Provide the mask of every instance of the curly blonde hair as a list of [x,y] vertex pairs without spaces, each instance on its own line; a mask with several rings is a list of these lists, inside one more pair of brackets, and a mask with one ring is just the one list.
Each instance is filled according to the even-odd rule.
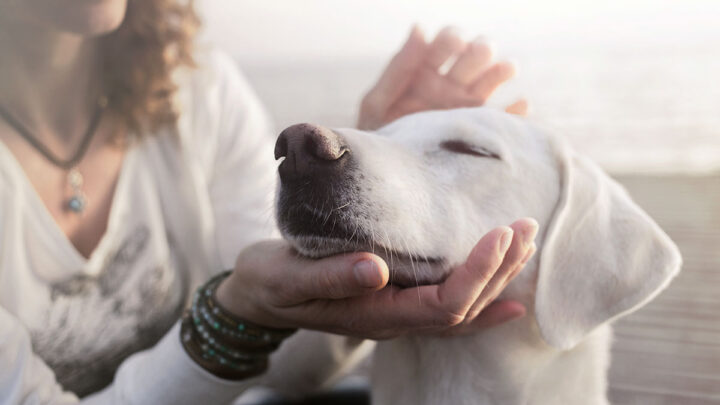
[[162,127],[175,126],[178,116],[172,101],[177,88],[171,77],[174,70],[181,66],[195,67],[192,49],[195,34],[201,23],[194,9],[192,0],[129,0],[125,18],[120,27],[103,39],[102,53],[104,76],[104,88],[110,101],[109,109],[112,114],[128,132],[139,136],[156,131]]

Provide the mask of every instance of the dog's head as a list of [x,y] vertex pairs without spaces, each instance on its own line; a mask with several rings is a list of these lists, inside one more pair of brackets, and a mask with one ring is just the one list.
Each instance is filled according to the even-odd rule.
[[660,291],[680,268],[680,257],[673,243],[621,188],[593,164],[571,152],[565,144],[517,118],[485,108],[420,113],[399,120],[374,133],[348,129],[333,130],[306,124],[289,127],[280,136],[275,149],[276,158],[284,158],[279,168],[281,182],[276,211],[282,233],[303,256],[318,257],[358,250],[372,251],[386,259],[391,269],[391,282],[405,287],[442,281],[451,267],[462,262],[480,237],[494,227],[528,215],[541,224],[537,241],[540,259],[531,261],[524,273],[535,286],[535,313],[544,339],[556,347],[570,348],[594,327],[642,305]]

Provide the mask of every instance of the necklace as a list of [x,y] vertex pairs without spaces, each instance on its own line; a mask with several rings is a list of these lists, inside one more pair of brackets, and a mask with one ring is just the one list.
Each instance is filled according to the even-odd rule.
[[50,162],[61,169],[68,171],[67,176],[67,181],[72,191],[71,197],[65,202],[65,208],[75,213],[79,214],[83,212],[87,204],[86,197],[82,190],[83,182],[83,177],[77,167],[78,163],[81,161],[100,122],[102,114],[107,106],[108,102],[106,97],[100,97],[97,102],[95,110],[91,118],[90,122],[78,148],[70,158],[66,159],[61,159],[54,154],[43,144],[21,123],[4,108],[0,104],[0,116],[20,135],[35,149]]

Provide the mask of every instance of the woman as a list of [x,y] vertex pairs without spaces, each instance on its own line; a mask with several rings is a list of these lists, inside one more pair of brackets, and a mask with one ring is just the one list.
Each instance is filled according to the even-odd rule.
[[[295,328],[314,329],[363,338],[386,338],[408,333],[462,333],[522,316],[524,309],[518,302],[491,302],[533,252],[534,222],[526,220],[491,231],[479,242],[465,265],[458,267],[443,284],[403,290],[387,287],[388,265],[370,253],[347,254],[314,261],[298,258],[286,243],[274,237],[270,207],[273,190],[272,134],[261,106],[229,60],[218,53],[191,49],[197,22],[191,6],[171,0],[96,0],[80,1],[0,0],[0,211],[0,403],[83,403],[225,403],[255,384],[304,384],[306,377],[318,383],[335,372],[334,363],[347,363],[362,347],[361,341],[303,331],[288,337]],[[417,28],[362,104],[358,126],[373,129],[409,112],[480,104],[513,73],[507,64],[491,64],[488,46],[479,43],[467,45],[447,29],[428,45]],[[202,283],[209,294],[193,301],[192,310],[179,321],[194,289]],[[437,71],[454,54],[459,58],[444,76]],[[282,348],[273,355],[273,366],[266,370],[268,355],[284,340]],[[523,114],[525,105],[520,101],[507,109]],[[210,324],[198,318],[209,309]],[[232,274],[208,278],[231,267]],[[418,293],[424,296],[422,308],[417,305]],[[311,362],[301,360],[312,352]]]

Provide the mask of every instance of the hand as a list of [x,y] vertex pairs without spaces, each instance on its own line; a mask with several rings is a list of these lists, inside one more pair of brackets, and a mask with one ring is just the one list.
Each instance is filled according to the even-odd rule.
[[411,333],[456,334],[493,326],[524,315],[525,309],[520,303],[513,301],[493,301],[522,268],[535,251],[533,240],[538,228],[534,220],[522,219],[507,227],[496,228],[484,236],[474,248],[467,261],[453,270],[442,284],[403,289],[386,285],[389,277],[387,265],[381,258],[369,253],[344,254],[317,260],[301,258],[285,241],[269,241],[257,243],[241,253],[234,272],[218,288],[216,298],[222,306],[240,317],[268,327],[289,328],[298,327],[373,339],[389,338]]
[[[423,33],[415,26],[405,44],[392,59],[376,84],[362,100],[358,120],[358,128],[366,130],[376,129],[404,115],[427,110],[481,106],[501,84],[513,77],[515,70],[512,64],[505,62],[494,62],[491,48],[488,43],[480,39],[467,43],[460,38],[453,28],[446,28],[439,32],[430,44],[426,43]],[[527,113],[528,106],[526,100],[520,100],[505,108],[507,112],[522,115]],[[456,55],[456,60],[445,74],[440,73],[440,67]]]

